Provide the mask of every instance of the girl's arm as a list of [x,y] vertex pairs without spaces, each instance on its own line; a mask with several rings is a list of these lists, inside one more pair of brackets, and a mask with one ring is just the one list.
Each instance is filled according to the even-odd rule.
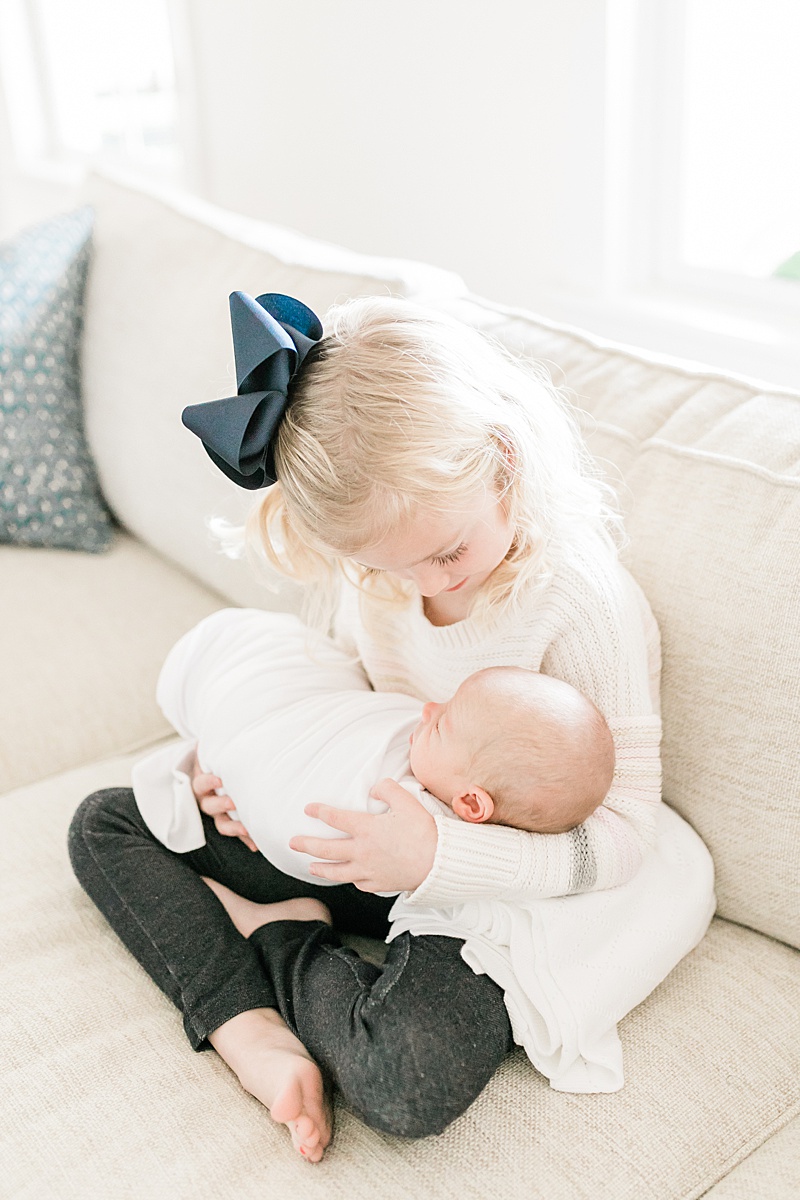
[[490,896],[520,901],[617,886],[634,875],[651,840],[655,808],[660,798],[659,717],[610,722],[618,753],[614,784],[605,802],[584,824],[565,834],[537,834],[496,825],[472,825],[432,815],[394,779],[382,780],[371,793],[389,806],[389,812],[379,815],[348,812],[318,803],[309,804],[305,811],[347,835],[347,840],[331,843],[330,839],[295,837],[290,846],[317,859],[310,872],[334,883],[350,883],[368,892],[405,891],[408,903],[441,907]]
[[442,906],[486,896],[520,900],[610,888],[626,882],[636,873],[654,836],[655,810],[661,798],[660,719],[656,712],[659,659],[657,629],[642,594],[628,574],[620,570],[598,576],[575,572],[560,575],[549,597],[554,636],[542,659],[541,670],[571,684],[595,702],[606,717],[615,741],[616,763],[613,785],[606,800],[584,824],[563,834],[536,834],[498,826],[470,826],[450,820],[437,820],[438,841],[432,868],[423,882],[407,897],[410,903]]
[[626,882],[636,873],[653,836],[655,809],[660,799],[660,767],[659,762],[660,718],[653,717],[635,722],[609,721],[618,755],[614,783],[607,799],[583,825],[563,834],[531,833],[497,825],[472,825],[436,817],[438,840],[433,865],[425,881],[407,897],[408,902],[440,907],[488,896],[518,901],[610,888]]
[[[634,876],[654,836],[655,811],[661,795],[658,631],[646,600],[631,577],[603,551],[561,568],[535,611],[519,620],[521,647],[544,638],[544,653],[524,664],[566,681],[592,699],[606,718],[615,740],[616,766],[613,785],[603,805],[580,827],[563,834],[537,834],[494,825],[468,825],[452,820],[435,820],[394,781],[383,781],[374,794],[391,807],[387,815],[347,814],[325,805],[310,804],[306,811],[349,835],[351,841],[336,843],[338,862],[317,861],[311,871],[335,883],[354,882],[365,891],[405,890],[408,903],[441,907],[489,896],[520,900],[548,897],[618,886]],[[296,837],[291,847],[324,861],[330,854],[330,841]]]

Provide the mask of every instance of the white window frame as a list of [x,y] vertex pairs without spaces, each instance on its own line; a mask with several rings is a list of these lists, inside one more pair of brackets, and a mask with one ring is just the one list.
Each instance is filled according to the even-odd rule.
[[54,106],[46,64],[36,0],[15,0],[22,12],[29,42],[33,86],[31,100],[37,107],[36,119],[40,132],[36,150],[29,154],[12,142],[16,173],[24,178],[61,185],[74,186],[80,182],[89,166],[124,168],[157,181],[167,182],[202,192],[205,175],[201,154],[197,115],[197,93],[194,74],[189,9],[191,0],[166,0],[172,38],[177,96],[177,136],[181,161],[175,168],[166,170],[99,154],[85,155],[59,146],[53,112]]
[[679,217],[681,164],[679,86],[674,86],[681,73],[686,0],[608,0],[608,191],[609,255],[608,273],[612,287],[684,295],[723,306],[767,308],[790,315],[800,313],[800,287],[791,281],[749,278],[680,263]]
[[683,25],[686,0],[607,0],[605,193],[603,198],[605,238],[602,278],[593,294],[560,294],[551,305],[552,315],[589,326],[602,334],[677,356],[710,363],[800,389],[800,284],[780,279],[752,279],[679,263],[680,129],[676,82],[683,55]]
[[[687,0],[639,0],[640,20],[645,19],[648,30],[646,38],[640,34],[639,51],[649,77],[651,130],[640,127],[637,154],[648,157],[652,186],[649,209],[654,218],[651,239],[650,271],[654,285],[702,296],[716,302],[764,306],[791,313],[800,313],[800,288],[791,281],[776,279],[753,279],[711,269],[695,268],[680,262],[680,230],[678,214],[681,189],[682,150],[680,142],[683,51]],[[639,87],[648,86],[640,76]]]

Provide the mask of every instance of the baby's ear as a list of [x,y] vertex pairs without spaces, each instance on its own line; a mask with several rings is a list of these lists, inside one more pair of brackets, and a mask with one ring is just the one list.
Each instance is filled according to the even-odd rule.
[[458,817],[471,823],[484,823],[492,817],[494,810],[494,804],[492,798],[483,788],[475,787],[452,798],[452,808]]

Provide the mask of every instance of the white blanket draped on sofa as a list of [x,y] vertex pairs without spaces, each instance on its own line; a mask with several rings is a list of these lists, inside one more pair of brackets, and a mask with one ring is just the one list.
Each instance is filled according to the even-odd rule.
[[[463,957],[476,972],[490,975],[503,989],[515,1040],[555,1090],[584,1093],[619,1091],[624,1082],[622,1050],[616,1028],[618,1022],[642,1001],[704,936],[715,910],[713,862],[702,840],[679,815],[662,803],[657,815],[656,842],[636,876],[624,886],[603,891],[539,900],[526,905],[485,899],[444,910],[420,910],[399,899],[390,913],[393,922],[388,941],[406,929],[417,934],[447,934],[464,938]],[[439,804],[426,795],[426,803]]]

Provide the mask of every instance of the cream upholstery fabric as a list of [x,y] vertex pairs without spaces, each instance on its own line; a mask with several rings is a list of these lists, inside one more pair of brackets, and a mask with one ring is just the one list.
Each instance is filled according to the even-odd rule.
[[113,549],[104,556],[66,551],[1,546],[2,618],[0,625],[0,660],[4,685],[0,692],[0,792],[110,754],[131,750],[165,734],[169,728],[155,703],[155,682],[166,652],[184,631],[226,602],[126,535],[119,535]]
[[756,1150],[706,1194],[709,1200],[796,1200],[800,1193],[800,1117],[796,1117]]
[[663,646],[664,796],[704,838],[715,860],[720,914],[798,946],[800,938],[800,634],[800,395],[766,390],[746,381],[663,362],[474,299],[448,305],[458,316],[498,336],[511,347],[547,362],[557,383],[565,384],[577,405],[592,415],[585,420],[590,448],[609,466],[608,475],[618,485],[631,543],[627,561],[650,599],[661,629]]
[[223,477],[179,419],[184,406],[236,394],[228,304],[229,293],[238,288],[254,295],[271,291],[295,294],[322,316],[335,300],[374,293],[447,295],[464,289],[459,277],[421,264],[363,256],[223,211],[195,199],[158,190],[143,191],[101,176],[91,176],[82,198],[97,209],[84,332],[83,381],[88,436],[105,496],[121,522],[143,540],[239,604],[290,609],[296,592],[273,597],[255,584],[246,565],[223,559],[205,529],[206,518],[221,515],[238,524],[255,498]]
[[674,1200],[699,1196],[800,1109],[800,954],[776,941],[719,920],[699,948],[621,1026],[628,1082],[620,1094],[582,1097],[552,1092],[519,1053],[510,1058],[466,1115],[439,1137],[412,1142],[372,1133],[339,1105],[335,1148],[317,1169],[301,1163],[258,1104],[246,1096],[214,1053],[194,1054],[185,1042],[178,1014],[126,952],[72,877],[65,849],[66,829],[73,809],[88,791],[128,781],[130,759],[115,759],[9,794],[0,801],[4,834],[0,842],[0,959],[3,969],[0,1087],[9,1099],[0,1128],[0,1157],[4,1194],[77,1200],[92,1196],[213,1200],[262,1200],[262,1196],[336,1200],[437,1196],[437,1200],[482,1200],[491,1195],[516,1200]]
[[216,1055],[190,1052],[177,1013],[120,944],[71,876],[64,837],[73,808],[92,789],[128,782],[131,757],[78,765],[143,746],[165,730],[152,698],[155,678],[166,650],[183,630],[225,602],[295,608],[296,593],[264,593],[243,566],[222,558],[203,528],[208,514],[238,518],[251,499],[225,483],[177,421],[184,403],[224,395],[233,385],[226,296],[231,289],[294,291],[320,311],[339,295],[384,290],[425,296],[549,364],[585,411],[590,444],[620,488],[633,540],[629,563],[650,596],[664,634],[665,793],[701,833],[715,856],[721,915],[788,941],[800,942],[800,767],[796,747],[800,700],[799,399],[710,372],[696,372],[461,295],[461,281],[429,268],[370,260],[192,202],[95,178],[85,195],[98,209],[95,267],[89,294],[84,365],[89,433],[107,494],[123,522],[148,543],[218,591],[211,592],[124,535],[108,558],[0,547],[3,689],[0,701],[0,790],[45,778],[0,797],[0,965],[0,1089],[7,1100],[0,1125],[0,1194],[14,1197],[129,1200],[367,1200],[433,1196],[440,1200],[695,1200],[788,1200],[800,1191],[800,953],[725,919],[621,1027],[628,1083],[618,1095],[581,1097],[551,1092],[519,1053],[509,1059],[467,1114],[440,1137],[412,1143],[372,1133],[338,1105],[336,1144],[319,1167],[302,1164],[258,1104],[246,1096]]

